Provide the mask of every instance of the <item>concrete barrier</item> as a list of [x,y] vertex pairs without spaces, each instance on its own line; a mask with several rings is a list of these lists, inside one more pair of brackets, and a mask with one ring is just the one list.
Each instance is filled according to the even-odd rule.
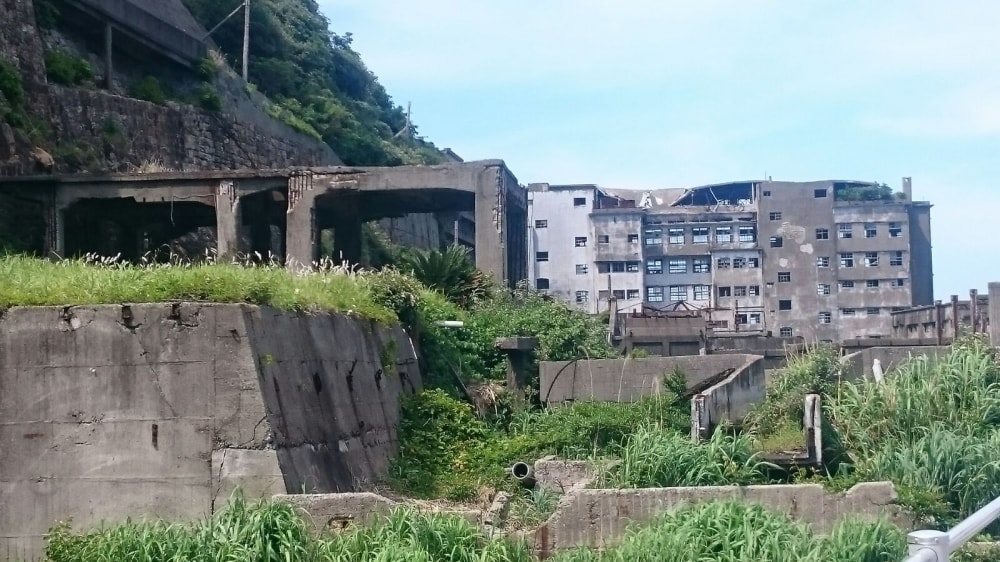
[[692,437],[697,439],[707,436],[718,424],[727,423],[739,425],[755,406],[764,401],[766,388],[766,377],[763,360],[758,356],[742,356],[746,362],[724,379],[695,395],[692,399]]
[[603,548],[616,543],[630,526],[648,522],[657,516],[682,505],[718,500],[734,500],[757,503],[809,524],[818,533],[827,533],[837,521],[849,514],[872,520],[883,515],[905,530],[912,529],[913,519],[895,504],[896,494],[891,482],[859,483],[846,493],[828,493],[819,485],[780,485],[631,489],[574,489],[562,498],[556,511],[536,532],[534,538],[535,552],[542,556],[561,550],[580,547]]
[[176,520],[205,516],[222,505],[237,485],[253,497],[288,491],[350,491],[384,475],[395,448],[400,396],[418,389],[421,381],[412,344],[403,330],[341,315],[299,315],[249,305],[174,304],[11,308],[0,316],[0,559],[33,560],[42,554],[43,536],[56,521],[71,519],[76,529],[147,516]]
[[[634,358],[540,362],[540,391],[543,402],[550,404],[576,400],[581,401],[585,400],[631,402],[662,392],[664,376],[676,370],[684,374],[688,389],[694,389],[715,377],[732,375],[739,379],[739,370],[757,369],[757,363],[762,360],[762,356],[741,354],[721,354],[723,355]],[[759,369],[763,378],[763,367]]]
[[884,375],[912,358],[920,356],[925,356],[932,359],[950,352],[950,346],[895,346],[893,347],[874,347],[846,355],[841,359],[842,369],[842,380],[846,381],[857,380],[864,378],[873,379],[872,366],[877,358],[880,362]]

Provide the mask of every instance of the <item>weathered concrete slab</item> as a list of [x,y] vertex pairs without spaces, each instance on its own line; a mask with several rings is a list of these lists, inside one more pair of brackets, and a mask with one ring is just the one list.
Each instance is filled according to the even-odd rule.
[[384,474],[395,447],[400,395],[421,387],[413,345],[401,329],[384,327],[365,320],[333,315],[294,315],[272,309],[238,305],[156,304],[152,305],[14,308],[0,315],[0,557],[32,560],[41,553],[43,534],[57,521],[71,518],[78,529],[120,521],[126,517],[161,516],[175,520],[202,516],[223,505],[236,485],[252,497],[266,497],[289,490],[346,491]]

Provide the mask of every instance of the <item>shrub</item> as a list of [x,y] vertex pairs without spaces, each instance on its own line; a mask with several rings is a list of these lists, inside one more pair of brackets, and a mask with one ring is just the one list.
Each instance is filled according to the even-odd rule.
[[204,81],[208,82],[215,78],[218,71],[218,67],[216,61],[211,56],[207,56],[199,61],[196,67],[196,74]]
[[157,104],[162,104],[166,102],[167,97],[158,79],[151,76],[147,76],[133,85],[129,93],[131,97],[151,102]]
[[201,85],[198,94],[198,105],[202,108],[209,111],[220,111],[222,107],[221,99],[213,86],[206,83]]
[[59,48],[46,50],[44,57],[47,75],[49,79],[58,84],[69,86],[80,85],[94,80],[94,71],[86,60],[67,51]]
[[61,14],[57,7],[49,0],[34,0],[34,8],[36,24],[43,29],[51,29],[55,27],[59,20]]
[[766,391],[764,402],[753,410],[743,424],[745,428],[762,438],[781,430],[790,423],[799,426],[804,414],[804,401],[807,394],[828,395],[836,386],[836,376],[839,371],[839,352],[836,348],[824,346],[790,356],[785,367],[772,379]]
[[428,287],[440,292],[450,301],[466,308],[489,297],[494,287],[488,276],[476,269],[475,265],[469,258],[469,251],[461,246],[453,245],[444,250],[432,250],[406,249],[401,253],[399,268]]
[[25,98],[21,76],[20,72],[17,68],[3,60],[0,60],[0,92],[11,107],[18,108],[23,105]]

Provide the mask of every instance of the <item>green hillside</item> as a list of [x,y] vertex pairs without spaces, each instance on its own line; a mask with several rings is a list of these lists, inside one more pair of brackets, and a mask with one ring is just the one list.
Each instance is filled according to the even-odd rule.
[[[441,161],[441,156],[433,144],[415,139],[416,131],[412,127],[409,135],[395,136],[407,126],[404,109],[394,102],[351,45],[351,34],[339,35],[330,32],[328,21],[314,0],[254,0],[251,4],[251,33],[249,65],[249,81],[275,103],[274,116],[330,145],[347,165],[374,165],[431,164]],[[219,28],[212,36],[232,67],[241,67],[243,18],[238,14]],[[183,0],[193,14],[207,30],[213,27],[240,4],[242,0]]]

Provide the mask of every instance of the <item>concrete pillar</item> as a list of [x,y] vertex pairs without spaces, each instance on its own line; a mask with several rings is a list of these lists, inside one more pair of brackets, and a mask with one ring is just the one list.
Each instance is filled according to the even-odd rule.
[[362,224],[358,213],[352,213],[348,215],[338,217],[333,223],[334,233],[334,254],[333,258],[335,262],[353,265],[360,264],[362,255]]
[[972,328],[972,333],[974,334],[978,333],[979,329],[978,293],[976,289],[970,289],[970,320]]
[[936,340],[936,345],[943,345],[943,329],[944,331],[943,321],[942,304],[940,300],[934,302],[935,312],[935,318]]
[[106,23],[104,30],[104,51],[106,72],[105,77],[105,88],[111,91],[113,83],[113,59],[112,55],[113,47],[113,29],[111,23]]
[[487,168],[480,174],[475,196],[476,252],[476,268],[492,275],[498,283],[508,284],[507,271],[507,250],[505,241],[507,224],[505,207],[506,199],[501,175],[504,171],[499,166]]
[[539,343],[536,337],[512,337],[510,338],[500,338],[495,341],[496,348],[505,354],[507,367],[507,388],[514,394],[516,407],[523,407],[526,400],[525,388],[530,385],[532,356]]
[[318,231],[315,213],[314,200],[310,197],[298,201],[293,208],[288,210],[286,218],[285,243],[285,265],[293,267],[311,267],[319,258],[319,246]]
[[992,345],[996,347],[1000,347],[1000,282],[991,282],[988,286],[988,316],[990,340]]
[[228,261],[238,256],[240,249],[240,229],[242,222],[239,198],[235,182],[231,180],[221,180],[215,194],[217,253],[217,260],[222,261]]
[[959,338],[960,334],[960,316],[958,306],[958,295],[951,295],[951,309],[952,319],[951,323],[953,331],[952,340],[953,342]]

